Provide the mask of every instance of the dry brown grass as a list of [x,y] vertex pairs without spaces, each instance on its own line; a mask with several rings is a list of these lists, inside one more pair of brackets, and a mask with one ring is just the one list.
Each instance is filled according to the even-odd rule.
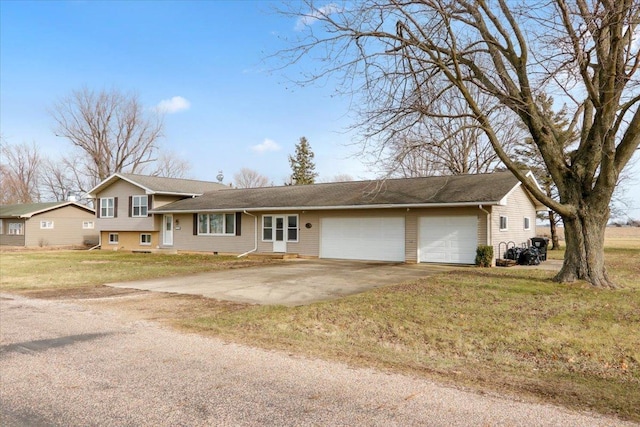
[[[98,309],[115,310],[125,318],[154,320],[191,332],[217,336],[226,340],[268,348],[283,349],[292,353],[343,361],[358,366],[370,366],[392,371],[405,372],[486,391],[508,393],[527,399],[545,401],[640,421],[640,249],[640,245],[631,248],[609,247],[606,252],[609,274],[625,288],[613,291],[596,290],[584,283],[561,285],[549,281],[554,272],[540,269],[464,269],[332,301],[300,307],[260,306],[218,301],[201,297],[116,289],[96,285],[94,277],[72,276],[73,286],[51,286],[51,276],[66,276],[69,266],[56,258],[43,261],[42,254],[22,254],[11,260],[15,267],[13,281],[9,290],[37,297],[71,299]],[[110,256],[75,258],[76,266],[95,268],[112,279],[150,261],[149,254],[114,259]],[[212,266],[213,257],[174,258],[162,261],[171,265],[164,271],[176,274],[195,269],[231,268],[238,265],[228,262]],[[3,261],[2,290],[8,291]],[[562,258],[562,251],[554,251],[552,258]],[[15,272],[30,272],[23,276]]]
[[[623,244],[627,247],[640,249],[640,227],[620,227],[610,226],[606,228],[605,235],[605,245],[609,247],[619,247],[619,243]],[[549,227],[539,227],[536,228],[536,232],[538,236],[550,237]],[[559,226],[558,231],[559,238],[562,242],[564,239],[564,228]]]

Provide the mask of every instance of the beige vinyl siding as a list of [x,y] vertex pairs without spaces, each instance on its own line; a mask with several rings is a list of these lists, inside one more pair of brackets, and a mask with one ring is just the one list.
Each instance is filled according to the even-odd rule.
[[[492,228],[491,229],[495,258],[502,258],[506,243],[513,242],[517,246],[528,245],[530,237],[535,237],[536,233],[536,212],[534,204],[521,186],[517,186],[507,197],[507,201],[506,206],[494,206],[492,210],[491,221]],[[507,230],[500,230],[500,216],[507,216],[508,219]],[[530,217],[530,230],[524,230],[524,217]]]
[[417,244],[418,236],[418,216],[413,214],[410,210],[406,215],[405,222],[405,262],[412,263],[417,263],[418,242]]
[[[266,215],[298,215],[298,242],[287,242],[287,253],[294,253],[301,256],[318,257],[320,248],[321,218],[368,217],[400,217],[405,219],[405,250],[406,262],[417,262],[418,242],[418,219],[423,216],[461,215],[478,217],[478,243],[487,242],[487,226],[486,215],[477,207],[460,208],[382,209],[307,211],[286,211],[248,212],[256,216],[257,224],[257,253],[273,253],[273,243],[269,241],[262,241],[262,217]],[[245,213],[241,215],[241,236],[199,236],[193,234],[193,213],[186,214],[173,214],[174,224],[178,221],[180,229],[174,228],[173,243],[172,248],[178,250],[240,254],[252,250],[255,244],[254,217]],[[159,231],[157,239],[162,240],[162,215],[156,215],[156,227]],[[107,241],[108,235],[103,235],[104,246],[108,246]],[[122,232],[120,236],[120,246],[122,246]],[[155,247],[155,234],[152,246]]]
[[[172,248],[178,250],[207,252],[230,253],[240,254],[252,250],[255,244],[254,223],[254,218],[246,214],[241,214],[241,236],[231,235],[208,236],[206,235],[194,235],[193,213],[188,214],[173,214],[174,227]],[[160,240],[162,240],[162,228],[159,229]],[[162,218],[159,225],[162,226]],[[176,227],[176,221],[180,224]]]
[[[25,220],[17,218],[3,218],[3,234],[0,235],[0,245],[7,246],[25,246]],[[9,223],[23,223],[23,235],[9,235]]]
[[184,197],[180,196],[162,195],[153,195],[152,198],[152,208],[155,209],[159,208],[170,203],[183,199]]
[[[40,246],[67,246],[88,244],[93,245],[98,244],[98,231],[96,227],[97,222],[93,213],[77,207],[70,205],[64,207],[52,210],[35,215],[26,221],[25,230],[25,242],[27,247]],[[40,229],[41,221],[49,221],[53,222],[53,229]],[[94,229],[83,229],[83,221],[94,221]]]
[[[141,217],[129,217],[129,197],[136,195],[145,195],[145,191],[139,187],[123,180],[119,180],[96,195],[98,200],[95,204],[96,210],[99,210],[99,199],[113,197],[117,197],[117,217],[111,218],[97,218],[96,224],[96,228],[101,231],[117,230],[120,231],[158,231],[154,227],[154,223],[153,216]],[[156,203],[155,196],[152,204]]]

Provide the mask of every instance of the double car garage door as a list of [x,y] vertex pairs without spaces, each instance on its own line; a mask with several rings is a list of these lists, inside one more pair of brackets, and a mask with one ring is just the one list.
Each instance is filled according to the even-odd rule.
[[[405,261],[405,217],[330,217],[321,219],[320,258],[387,261]],[[474,263],[477,243],[477,216],[431,216],[418,218],[418,262],[454,263],[469,264]]]

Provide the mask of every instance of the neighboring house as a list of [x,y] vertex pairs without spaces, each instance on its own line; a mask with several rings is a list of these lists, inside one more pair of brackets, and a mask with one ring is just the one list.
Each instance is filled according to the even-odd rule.
[[21,246],[30,247],[95,245],[98,241],[98,233],[95,227],[95,215],[94,210],[74,202],[66,202],[36,203],[27,204],[7,205],[0,206],[0,245],[7,246]]
[[101,249],[146,250],[163,246],[172,247],[174,229],[180,229],[180,225],[167,216],[151,214],[151,209],[158,208],[181,199],[197,197],[206,192],[229,188],[224,185],[212,182],[121,173],[115,173],[88,192],[88,197],[93,199],[96,210],[96,225],[100,235]]
[[303,256],[339,259],[474,264],[478,244],[493,245],[495,258],[500,258],[501,243],[513,242],[517,245],[527,244],[529,239],[535,236],[536,211],[546,209],[533,199],[510,171],[488,174],[363,181],[217,191],[157,207],[150,211],[160,217],[159,223],[174,223],[176,227],[171,239],[160,244],[162,248],[223,253],[293,253]]

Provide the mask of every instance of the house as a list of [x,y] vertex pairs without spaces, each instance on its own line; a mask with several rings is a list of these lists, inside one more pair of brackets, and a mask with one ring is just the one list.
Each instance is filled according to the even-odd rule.
[[160,247],[181,250],[227,253],[294,253],[302,256],[337,259],[474,264],[478,244],[493,245],[495,257],[500,257],[501,243],[526,244],[535,234],[536,211],[544,209],[509,171],[487,174],[362,181],[216,191],[156,207],[149,212],[160,217],[159,223],[175,223],[175,231],[171,238],[161,242]]
[[0,206],[0,245],[7,246],[23,246],[27,247],[95,245],[98,241],[98,234],[95,228],[95,215],[94,210],[74,202],[69,201],[65,202],[35,203],[27,204],[5,205]]
[[102,249],[150,250],[161,246],[172,248],[174,228],[180,230],[180,224],[174,224],[170,216],[152,215],[151,209],[157,209],[163,206],[182,199],[200,196],[205,192],[229,188],[224,185],[212,182],[122,173],[115,173],[100,183],[88,192],[88,197],[94,200],[96,223]]

